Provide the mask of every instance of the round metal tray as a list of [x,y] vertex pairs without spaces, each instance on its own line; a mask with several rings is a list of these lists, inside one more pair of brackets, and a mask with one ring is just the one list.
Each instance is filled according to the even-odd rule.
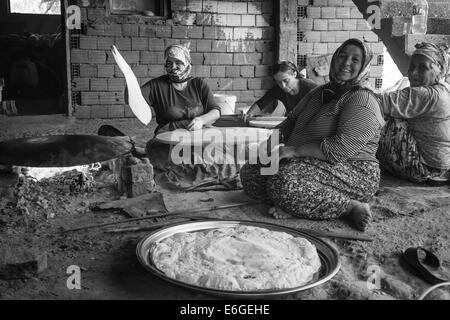
[[[207,220],[205,221],[185,222],[172,225],[153,232],[144,237],[137,245],[136,252],[138,259],[143,266],[153,274],[165,280],[180,286],[199,292],[231,298],[243,298],[252,299],[277,297],[294,293],[309,289],[324,283],[332,278],[338,271],[340,267],[339,256],[338,251],[321,239],[307,233],[294,229],[278,225],[254,221],[226,220]],[[228,227],[234,227],[238,225],[244,225],[265,228],[274,231],[278,231],[285,232],[297,237],[300,236],[305,238],[316,246],[321,263],[321,268],[310,282],[302,286],[293,288],[253,291],[233,291],[221,290],[198,286],[176,280],[167,276],[155,266],[149,254],[149,249],[152,244],[162,240],[180,232],[194,232],[204,230]]]

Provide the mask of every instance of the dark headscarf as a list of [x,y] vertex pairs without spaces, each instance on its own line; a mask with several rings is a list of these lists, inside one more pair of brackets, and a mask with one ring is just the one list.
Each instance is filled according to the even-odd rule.
[[446,76],[448,75],[449,69],[449,61],[450,59],[448,53],[449,47],[445,44],[438,44],[438,45],[431,43],[422,42],[415,45],[415,50],[412,55],[421,55],[426,57],[440,69],[440,73],[437,79],[445,81]]
[[[192,67],[191,64],[191,59],[189,51],[185,46],[181,45],[172,45],[167,47],[164,53],[164,57],[166,61],[165,69],[168,77],[172,82],[179,83],[185,82],[191,78],[190,73]],[[176,70],[168,67],[167,62],[168,57],[174,58],[180,61],[184,64],[184,68],[181,70]]]
[[[358,39],[353,38],[345,41],[334,53],[330,64],[330,72],[329,74],[330,82],[325,85],[323,91],[323,102],[325,103],[333,99],[338,99],[345,93],[351,90],[355,90],[361,88],[371,89],[368,79],[370,70],[370,66],[373,55],[370,49],[366,45],[365,43]],[[350,80],[343,83],[338,81],[335,72],[335,66],[337,58],[346,45],[354,45],[361,48],[363,53],[363,59],[361,69],[356,78]]]

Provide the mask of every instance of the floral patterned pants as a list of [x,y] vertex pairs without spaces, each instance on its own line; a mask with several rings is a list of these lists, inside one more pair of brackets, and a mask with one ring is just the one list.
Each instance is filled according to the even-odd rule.
[[406,121],[398,119],[391,118],[386,124],[382,130],[376,157],[379,159],[381,169],[394,175],[415,182],[422,182],[431,177],[439,176],[445,173],[446,170],[442,170],[430,167],[424,164],[422,157],[417,147],[416,141],[409,129]]
[[378,163],[371,161],[350,161],[342,163],[333,164],[313,158],[294,158],[281,161],[278,173],[272,176],[260,174],[260,166],[246,164],[240,171],[242,185],[246,194],[252,198],[264,201],[269,204],[277,206],[286,212],[299,217],[318,220],[339,218],[345,213],[351,199],[363,202],[368,202],[379,188],[380,174]]

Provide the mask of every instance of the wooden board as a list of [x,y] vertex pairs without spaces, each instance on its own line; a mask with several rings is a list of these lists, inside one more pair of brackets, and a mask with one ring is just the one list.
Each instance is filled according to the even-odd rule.
[[287,117],[283,116],[261,116],[257,115],[259,116],[255,116],[249,119],[252,121],[281,121],[279,122],[286,120]]
[[265,120],[267,121],[261,120],[251,120],[250,122],[249,120],[249,125],[253,127],[267,128],[269,129],[274,128],[278,125],[284,121],[277,120],[279,121],[275,121]]

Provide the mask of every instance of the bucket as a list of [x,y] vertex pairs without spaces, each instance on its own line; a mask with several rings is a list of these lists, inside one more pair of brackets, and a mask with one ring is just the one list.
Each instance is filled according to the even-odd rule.
[[221,109],[221,113],[222,115],[227,114],[234,114],[235,112],[235,104],[237,99],[236,96],[232,95],[218,94],[214,94],[214,97],[216,102],[219,106]]

